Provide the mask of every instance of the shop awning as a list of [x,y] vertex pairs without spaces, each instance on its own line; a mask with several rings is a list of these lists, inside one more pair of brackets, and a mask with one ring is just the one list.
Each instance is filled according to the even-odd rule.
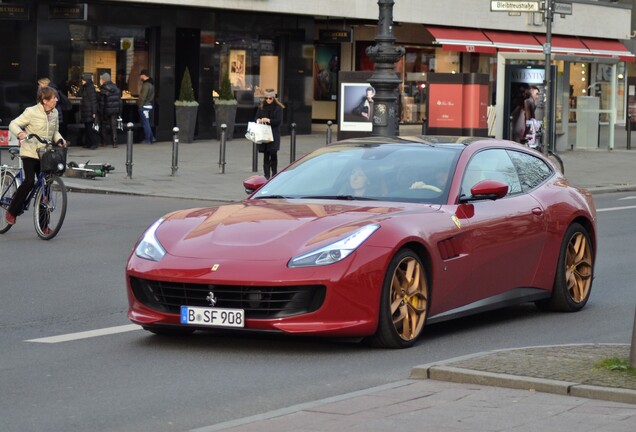
[[634,54],[629,51],[621,41],[610,39],[586,38],[582,37],[581,40],[587,47],[592,55],[595,55],[611,57],[616,57],[623,61],[634,62],[635,58]]
[[433,35],[436,43],[442,45],[443,49],[465,52],[496,53],[496,48],[488,38],[484,34],[481,30],[476,29],[432,26],[426,26],[427,30]]
[[513,32],[493,30],[484,30],[483,32],[493,43],[500,51],[517,52],[532,52],[541,51],[542,53],[543,48],[532,34],[523,32]]
[[[589,49],[583,44],[579,38],[572,36],[552,35],[551,40],[551,52],[556,54],[577,55],[592,55]],[[535,34],[535,37],[542,46],[546,40],[546,36],[542,34]]]

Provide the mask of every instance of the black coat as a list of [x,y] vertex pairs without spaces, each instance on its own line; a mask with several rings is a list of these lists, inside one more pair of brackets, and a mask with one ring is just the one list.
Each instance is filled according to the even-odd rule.
[[110,116],[121,114],[121,92],[117,86],[112,82],[110,81],[105,83],[100,87],[99,104],[99,109],[100,115]]
[[98,105],[97,94],[94,87],[92,80],[87,82],[83,86],[81,92],[81,96],[82,98],[80,106],[80,121],[83,123],[94,122],[94,117],[98,112]]
[[275,101],[270,104],[266,102],[257,110],[256,116],[256,120],[263,118],[269,118],[273,136],[273,142],[267,143],[259,144],[257,149],[261,152],[272,152],[280,150],[280,125],[283,120],[283,109]]

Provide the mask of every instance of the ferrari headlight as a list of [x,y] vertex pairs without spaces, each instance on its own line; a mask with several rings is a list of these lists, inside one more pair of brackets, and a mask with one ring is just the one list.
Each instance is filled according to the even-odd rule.
[[345,258],[353,252],[381,226],[375,224],[362,227],[346,237],[336,242],[311,252],[298,256],[292,258],[288,264],[289,267],[298,267],[319,266],[328,265],[339,261]]
[[162,218],[154,223],[148,228],[139,242],[135,250],[135,255],[141,258],[153,261],[160,261],[166,253],[163,247],[157,239],[155,234],[157,229],[164,219]]

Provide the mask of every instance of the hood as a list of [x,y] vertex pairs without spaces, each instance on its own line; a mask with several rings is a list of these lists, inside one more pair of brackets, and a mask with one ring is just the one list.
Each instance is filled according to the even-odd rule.
[[[380,223],[406,210],[404,203],[392,206],[387,203],[365,202],[363,206],[358,203],[342,203],[338,201],[280,200],[247,200],[239,203],[215,207],[185,210],[170,214],[157,231],[157,236],[167,253],[174,256],[196,258],[219,257],[236,260],[270,260],[287,259],[292,255],[311,250],[337,240],[354,230],[371,223]],[[425,206],[419,206],[425,211],[435,209]]]

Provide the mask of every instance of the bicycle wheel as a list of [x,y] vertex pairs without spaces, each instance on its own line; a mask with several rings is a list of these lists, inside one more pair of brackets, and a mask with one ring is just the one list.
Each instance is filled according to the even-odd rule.
[[12,198],[17,189],[17,184],[15,180],[15,176],[11,173],[5,171],[2,175],[0,179],[0,234],[7,232],[12,226],[6,222],[6,213]]
[[60,178],[56,176],[46,176],[44,186],[39,189],[34,199],[34,224],[37,235],[42,239],[49,240],[55,237],[59,231],[63,223],[65,217],[67,206],[67,192],[64,184]]

